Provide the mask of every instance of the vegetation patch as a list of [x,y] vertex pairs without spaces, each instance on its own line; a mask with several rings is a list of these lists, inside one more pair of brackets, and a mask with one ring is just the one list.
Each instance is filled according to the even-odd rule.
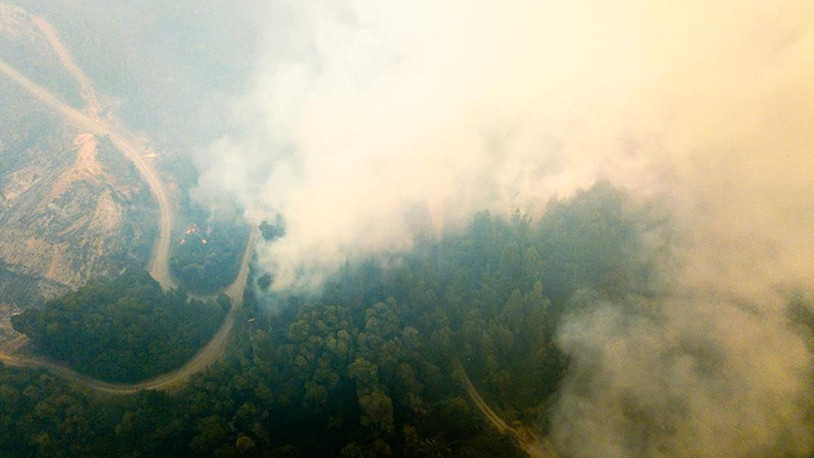
[[229,285],[234,279],[238,272],[248,233],[248,228],[224,222],[210,223],[203,222],[189,224],[173,246],[170,262],[170,268],[173,275],[180,284],[191,291],[208,294],[216,292]]
[[[645,216],[631,212],[624,194],[602,183],[563,202],[554,202],[537,222],[518,214],[508,219],[480,212],[466,228],[439,239],[418,240],[412,252],[347,264],[317,295],[284,294],[270,290],[257,298],[250,289],[236,317],[235,340],[226,360],[190,381],[176,396],[148,391],[116,403],[80,405],[74,410],[76,417],[93,419],[82,434],[69,434],[49,423],[33,428],[17,410],[3,428],[18,441],[5,447],[23,447],[33,455],[48,446],[80,456],[175,456],[506,457],[525,456],[511,438],[492,429],[469,398],[457,362],[487,401],[510,425],[536,425],[545,436],[550,406],[571,363],[555,339],[563,317],[583,307],[578,299],[588,293],[599,299],[646,293],[652,286],[651,249],[641,241],[650,226]],[[16,384],[10,398],[23,389]]]
[[217,330],[229,307],[229,298],[221,295],[217,301],[204,302],[188,298],[186,293],[180,290],[162,291],[159,284],[142,271],[125,272],[117,278],[92,280],[78,290],[46,303],[43,308],[30,309],[12,318],[12,326],[19,332],[25,333],[45,356],[68,364],[81,373],[110,382],[132,382],[146,379],[179,367],[196,353]]

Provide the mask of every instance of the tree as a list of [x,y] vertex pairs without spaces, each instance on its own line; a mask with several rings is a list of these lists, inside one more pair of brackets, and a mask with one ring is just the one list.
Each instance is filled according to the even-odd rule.
[[266,241],[271,241],[281,237],[285,235],[285,224],[282,216],[278,214],[275,219],[273,223],[270,223],[264,219],[261,223],[258,228],[260,230],[263,237]]
[[42,309],[30,309],[12,318],[12,324],[17,331],[27,334],[42,353],[51,358],[66,362],[78,371],[95,377],[117,382],[138,381],[178,367],[190,357],[214,334],[230,306],[227,296],[218,297],[217,303],[188,300],[186,293],[176,290],[162,292],[160,286],[145,271],[129,271],[116,278],[92,280],[78,290],[48,302]]

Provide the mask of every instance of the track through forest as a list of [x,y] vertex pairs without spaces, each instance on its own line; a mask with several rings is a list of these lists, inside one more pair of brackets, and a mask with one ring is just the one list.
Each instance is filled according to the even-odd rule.
[[461,363],[457,361],[453,363],[454,369],[462,383],[463,383],[468,395],[472,401],[486,418],[500,433],[508,435],[513,438],[521,449],[529,456],[533,458],[556,458],[558,456],[553,446],[547,438],[542,438],[531,430],[524,427],[513,427],[506,423],[488,404],[482,397],[477,389],[471,381]]
[[80,374],[63,364],[56,363],[42,358],[13,356],[9,354],[24,343],[25,338],[22,336],[6,344],[5,348],[0,348],[0,361],[11,366],[34,368],[44,368],[61,377],[95,390],[117,395],[131,394],[143,390],[170,390],[180,387],[194,374],[203,371],[223,356],[228,342],[228,338],[234,324],[234,314],[238,305],[242,303],[243,293],[248,280],[249,267],[254,247],[255,231],[252,231],[244,251],[240,269],[235,280],[224,292],[230,298],[232,305],[220,328],[203,348],[191,359],[178,369],[141,382],[130,384],[109,383]]
[[[89,80],[76,64],[66,48],[59,39],[54,28],[41,17],[32,16],[32,21],[42,32],[65,68],[79,82],[86,104],[87,115],[73,108],[19,72],[4,60],[0,59],[0,72],[53,110],[66,122],[100,137],[106,136],[111,142],[133,165],[146,183],[157,202],[160,216],[159,231],[147,269],[150,274],[165,290],[176,286],[169,271],[170,236],[173,226],[174,214],[167,192],[158,172],[151,162],[145,158],[151,153],[143,148],[126,133],[113,127],[98,116],[101,109]],[[222,325],[212,338],[191,360],[176,370],[145,381],[132,384],[113,384],[82,375],[64,365],[41,358],[16,356],[12,354],[27,343],[26,336],[20,336],[0,347],[0,361],[11,366],[35,368],[44,368],[61,377],[78,383],[92,389],[113,394],[130,394],[140,390],[176,388],[184,383],[190,376],[207,368],[223,355],[233,325],[235,308],[241,304],[246,283],[255,240],[255,231],[251,231],[235,281],[224,292],[231,300],[232,305]]]

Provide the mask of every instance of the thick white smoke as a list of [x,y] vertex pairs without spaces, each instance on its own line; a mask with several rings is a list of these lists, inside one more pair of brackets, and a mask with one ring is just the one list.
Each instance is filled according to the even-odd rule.
[[[240,132],[211,146],[200,184],[202,198],[223,195],[239,202],[252,222],[283,215],[289,235],[260,249],[260,262],[275,274],[275,286],[312,286],[354,253],[408,248],[414,233],[453,226],[479,209],[537,214],[550,197],[567,195],[602,177],[644,199],[655,196],[668,202],[683,243],[675,253],[675,298],[650,305],[660,318],[626,318],[618,305],[597,303],[593,312],[571,318],[560,339],[575,361],[575,372],[566,382],[556,417],[554,437],[563,450],[577,456],[650,455],[727,456],[773,453],[805,454],[811,447],[804,419],[811,395],[808,378],[812,363],[803,339],[788,331],[773,287],[782,282],[814,283],[814,20],[814,3],[801,0],[755,1],[744,0],[661,2],[580,0],[569,2],[523,0],[307,1],[271,1],[254,88],[231,107]],[[710,358],[718,362],[710,370],[693,366]],[[638,436],[638,450],[622,441]]]
[[791,332],[778,303],[757,302],[745,303],[714,295],[697,294],[690,297],[632,301],[626,304],[592,303],[586,312],[567,320],[559,337],[560,346],[574,358],[553,415],[553,440],[565,456],[681,456],[704,457],[735,456],[809,456],[812,444],[811,354],[800,336]]

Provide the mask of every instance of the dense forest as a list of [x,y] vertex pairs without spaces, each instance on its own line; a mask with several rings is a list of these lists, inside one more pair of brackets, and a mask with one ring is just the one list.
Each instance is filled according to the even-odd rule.
[[207,294],[217,292],[232,282],[238,271],[249,228],[228,222],[216,222],[208,223],[202,217],[199,222],[189,224],[177,242],[173,247],[170,260],[170,268],[173,275],[178,282],[190,291]]
[[78,290],[46,303],[43,308],[32,308],[11,318],[16,331],[27,334],[41,353],[57,361],[64,361],[79,372],[104,380],[115,382],[130,382],[142,380],[177,368],[194,355],[208,340],[218,328],[230,306],[228,297],[222,296],[216,301],[189,300],[186,293],[181,290],[162,291],[158,283],[143,271],[131,271],[116,278],[93,280]]
[[[563,202],[554,202],[537,222],[518,214],[508,220],[484,212],[476,215],[466,228],[441,238],[418,240],[412,252],[348,263],[317,296],[249,291],[238,315],[231,352],[221,363],[193,378],[177,395],[149,392],[113,401],[70,389],[47,374],[0,368],[0,422],[5,433],[0,442],[0,453],[22,456],[252,456],[273,457],[322,456],[360,457],[395,456],[476,457],[523,456],[511,439],[492,430],[469,400],[455,366],[459,363],[486,398],[508,419],[536,425],[546,433],[547,408],[570,362],[557,348],[556,334],[561,318],[582,303],[573,297],[647,294],[653,286],[652,248],[643,244],[641,235],[654,227],[645,214],[632,211],[625,195],[604,183]],[[39,423],[36,416],[48,411],[54,413]]]

